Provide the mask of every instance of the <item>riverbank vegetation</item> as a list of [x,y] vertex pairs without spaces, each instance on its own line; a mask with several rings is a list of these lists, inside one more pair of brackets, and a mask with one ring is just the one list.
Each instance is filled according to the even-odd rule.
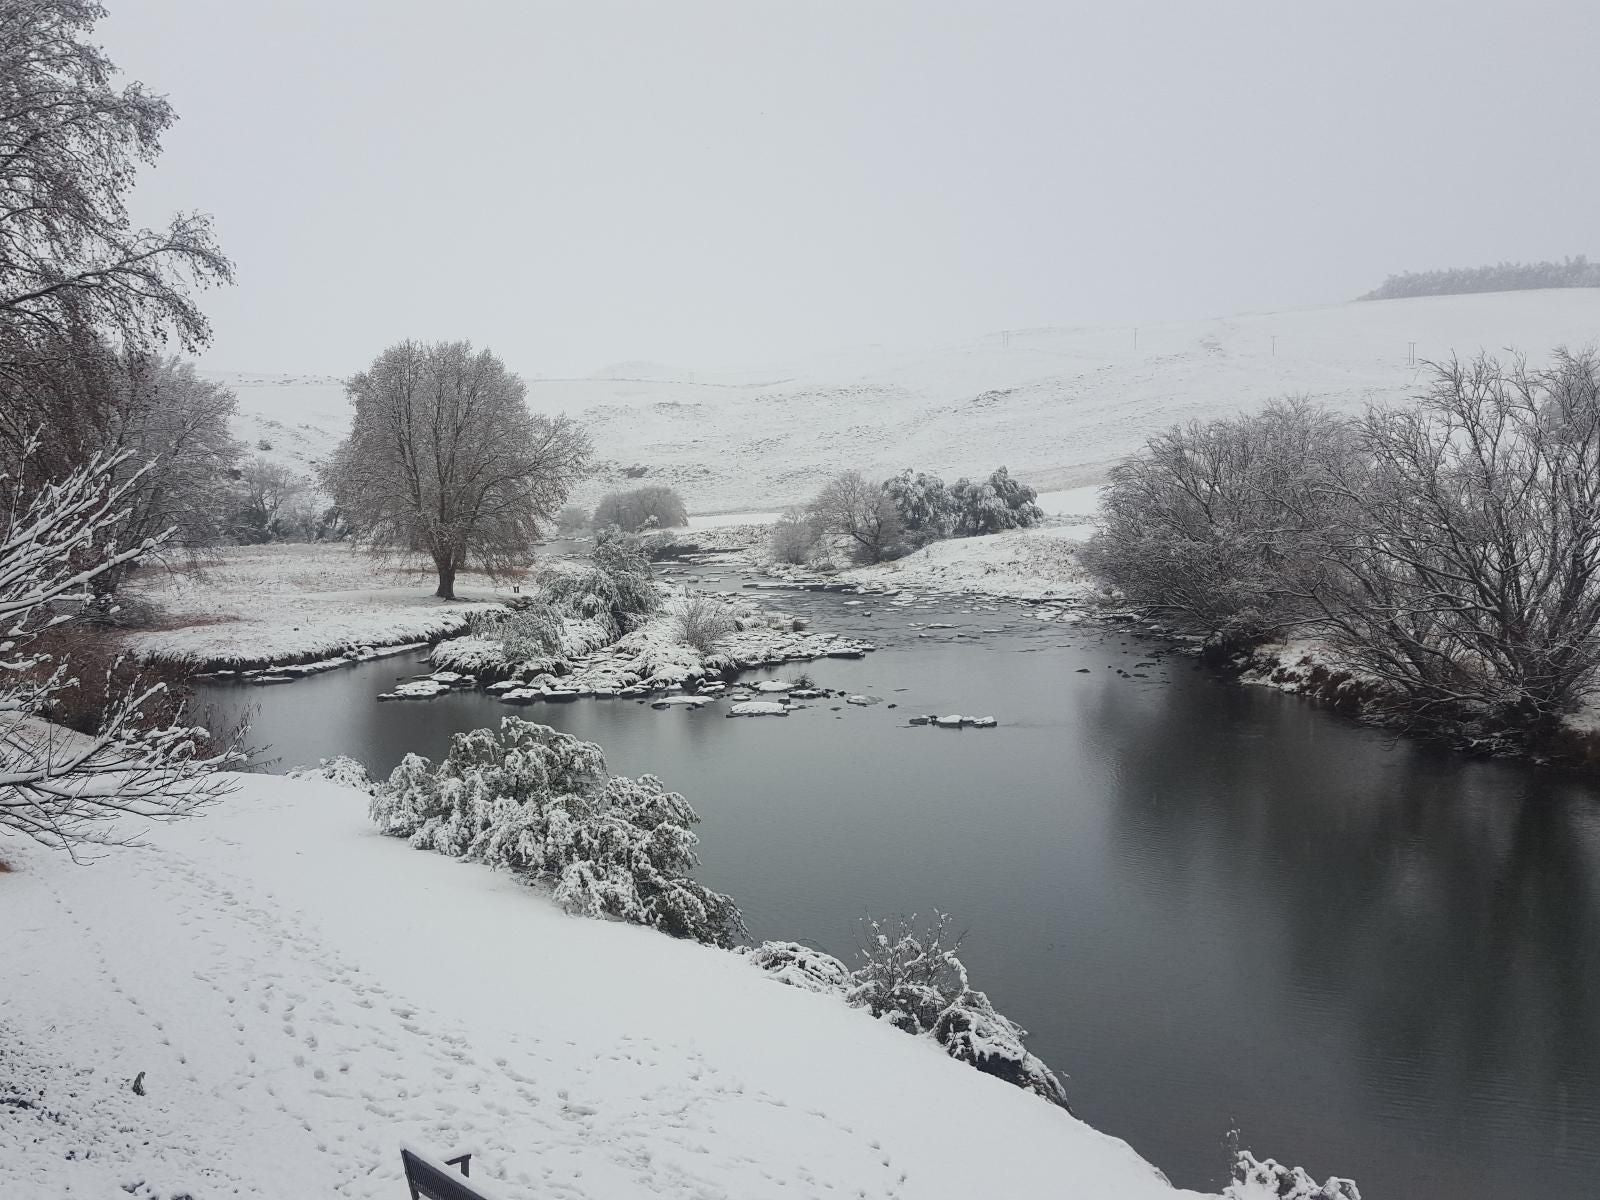
[[775,561],[799,565],[842,544],[845,553],[857,563],[873,564],[901,557],[933,541],[995,533],[1034,526],[1042,519],[1035,490],[1010,476],[1003,465],[980,483],[961,478],[948,488],[939,476],[906,470],[886,480],[873,482],[857,471],[846,472],[829,481],[807,507],[786,512],[773,529],[767,545]]
[[1103,529],[1083,552],[1087,567],[1133,603],[1203,634],[1229,652],[1289,634],[1321,641],[1333,666],[1371,684],[1367,711],[1381,720],[1423,731],[1488,733],[1525,746],[1548,738],[1593,692],[1600,669],[1600,357],[1560,351],[1547,369],[1488,357],[1437,365],[1428,391],[1411,407],[1376,409],[1351,420],[1300,401],[1279,403],[1258,414],[1174,427],[1113,470],[1102,508]]

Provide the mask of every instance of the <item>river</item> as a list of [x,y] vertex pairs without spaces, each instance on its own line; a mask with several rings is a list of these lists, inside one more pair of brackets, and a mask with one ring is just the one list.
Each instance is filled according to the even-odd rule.
[[[384,773],[408,750],[438,757],[452,734],[516,713],[601,743],[614,772],[658,774],[702,814],[702,880],[737,899],[755,937],[803,940],[852,961],[864,914],[952,913],[974,983],[1031,1033],[1028,1046],[1064,1075],[1077,1114],[1127,1141],[1182,1186],[1216,1187],[1224,1181],[1228,1129],[1260,1154],[1357,1179],[1366,1200],[1469,1200],[1589,1197],[1600,1191],[1600,788],[1520,763],[1475,761],[1387,736],[1266,688],[1237,686],[1118,630],[1038,621],[1026,606],[952,599],[910,609],[819,594],[780,595],[772,604],[813,615],[818,627],[874,639],[881,648],[861,661],[822,660],[807,668],[822,685],[883,697],[865,709],[822,702],[786,718],[726,719],[719,709],[658,711],[629,700],[595,700],[510,709],[477,692],[379,705],[374,695],[426,667],[415,657],[387,659],[271,687],[206,686],[201,699],[221,720],[254,709],[253,739],[278,769],[345,752]],[[995,730],[909,728],[912,713],[994,714]]]

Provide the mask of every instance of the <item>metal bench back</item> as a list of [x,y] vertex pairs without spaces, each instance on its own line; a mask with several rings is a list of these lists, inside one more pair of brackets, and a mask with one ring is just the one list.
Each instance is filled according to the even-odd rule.
[[401,1156],[412,1200],[486,1200],[485,1193],[479,1190],[465,1177],[465,1159],[457,1160],[463,1163],[463,1174],[459,1175],[444,1169],[402,1147]]

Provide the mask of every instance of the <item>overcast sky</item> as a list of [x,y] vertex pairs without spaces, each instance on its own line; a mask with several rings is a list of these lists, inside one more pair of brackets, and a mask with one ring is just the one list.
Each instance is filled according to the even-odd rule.
[[170,96],[181,117],[138,197],[146,220],[181,207],[212,212],[239,284],[205,298],[217,332],[206,366],[348,374],[399,338],[472,337],[528,375],[580,374],[632,358],[707,367],[869,342],[922,343],[1018,326],[1199,316],[1345,300],[1397,270],[1599,252],[1599,3],[1134,2],[945,4],[928,2],[534,3],[518,0],[108,0],[100,38],[127,74]]

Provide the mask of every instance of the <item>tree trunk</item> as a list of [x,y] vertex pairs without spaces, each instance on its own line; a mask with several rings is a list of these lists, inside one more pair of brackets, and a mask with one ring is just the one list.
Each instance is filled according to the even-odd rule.
[[438,586],[435,593],[436,598],[451,600],[456,599],[454,591],[456,568],[453,559],[443,558],[435,556],[435,562],[438,573]]

